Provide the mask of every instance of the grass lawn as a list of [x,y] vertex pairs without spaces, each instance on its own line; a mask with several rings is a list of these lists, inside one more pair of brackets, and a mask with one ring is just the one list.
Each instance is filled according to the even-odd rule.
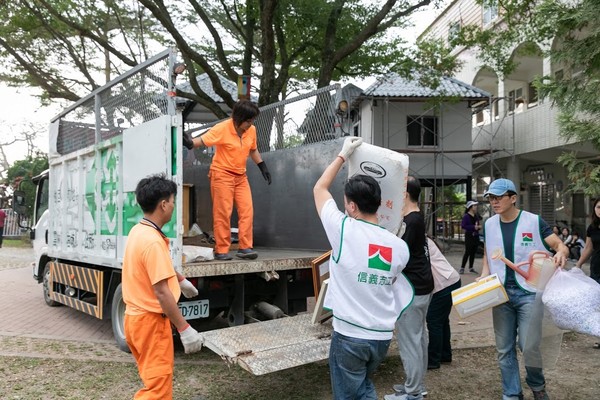
[[4,238],[3,241],[2,246],[5,247],[27,248],[31,248],[32,246],[31,242],[29,240],[19,239],[12,239]]

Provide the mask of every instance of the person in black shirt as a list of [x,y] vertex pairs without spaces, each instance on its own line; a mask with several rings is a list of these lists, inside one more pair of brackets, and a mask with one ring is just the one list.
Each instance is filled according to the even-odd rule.
[[407,244],[410,252],[410,258],[403,273],[409,280],[414,287],[415,295],[413,302],[403,313],[396,323],[396,332],[399,351],[406,378],[405,383],[394,385],[394,393],[384,397],[385,400],[421,400],[425,391],[423,383],[424,376],[427,369],[428,355],[428,336],[426,326],[426,317],[433,290],[434,284],[426,238],[426,230],[424,218],[419,207],[419,199],[421,188],[419,181],[413,177],[409,176],[407,182],[407,193],[404,208],[404,217],[405,231],[402,238]]
[[576,264],[576,266],[580,268],[591,256],[590,265],[590,277],[600,284],[600,197],[594,201],[594,203],[591,217],[592,223],[587,227],[585,245],[580,257]]

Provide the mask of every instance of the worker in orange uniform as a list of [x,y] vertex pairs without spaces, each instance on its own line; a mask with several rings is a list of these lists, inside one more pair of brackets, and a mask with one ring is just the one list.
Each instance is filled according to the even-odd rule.
[[145,400],[172,400],[173,383],[174,352],[171,323],[177,328],[186,353],[198,352],[202,346],[202,336],[186,322],[177,305],[181,292],[187,297],[194,297],[198,295],[197,289],[186,279],[174,270],[171,260],[169,248],[169,240],[161,230],[164,224],[170,221],[175,205],[176,184],[161,175],[155,175],[141,180],[136,187],[136,198],[145,216],[129,233],[123,259],[122,278],[122,287],[123,299],[126,305],[124,325],[126,341],[137,363],[140,377],[145,386],[135,394],[134,399]]
[[183,143],[189,149],[204,146],[216,146],[216,152],[210,168],[209,175],[213,208],[213,230],[216,243],[215,250],[215,260],[229,260],[233,258],[228,254],[231,243],[231,218],[234,202],[237,208],[239,249],[235,256],[244,259],[257,259],[257,254],[253,249],[253,208],[251,192],[246,173],[246,163],[248,155],[256,163],[266,181],[271,185],[271,175],[257,148],[256,129],[253,124],[260,111],[254,103],[248,100],[241,100],[234,105],[231,118],[218,124],[199,137],[193,138],[185,132],[183,136]]

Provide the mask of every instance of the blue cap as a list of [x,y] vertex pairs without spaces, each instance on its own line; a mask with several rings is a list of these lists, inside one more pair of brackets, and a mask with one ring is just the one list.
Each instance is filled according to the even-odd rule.
[[514,183],[510,180],[503,178],[494,180],[489,186],[488,189],[484,194],[484,197],[487,197],[489,195],[501,196],[510,191],[510,192],[517,193]]

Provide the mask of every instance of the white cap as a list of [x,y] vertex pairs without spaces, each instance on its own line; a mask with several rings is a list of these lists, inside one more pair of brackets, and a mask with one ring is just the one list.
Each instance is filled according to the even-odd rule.
[[478,204],[478,202],[474,201],[468,201],[466,204],[466,209],[468,209],[472,207],[473,206]]

